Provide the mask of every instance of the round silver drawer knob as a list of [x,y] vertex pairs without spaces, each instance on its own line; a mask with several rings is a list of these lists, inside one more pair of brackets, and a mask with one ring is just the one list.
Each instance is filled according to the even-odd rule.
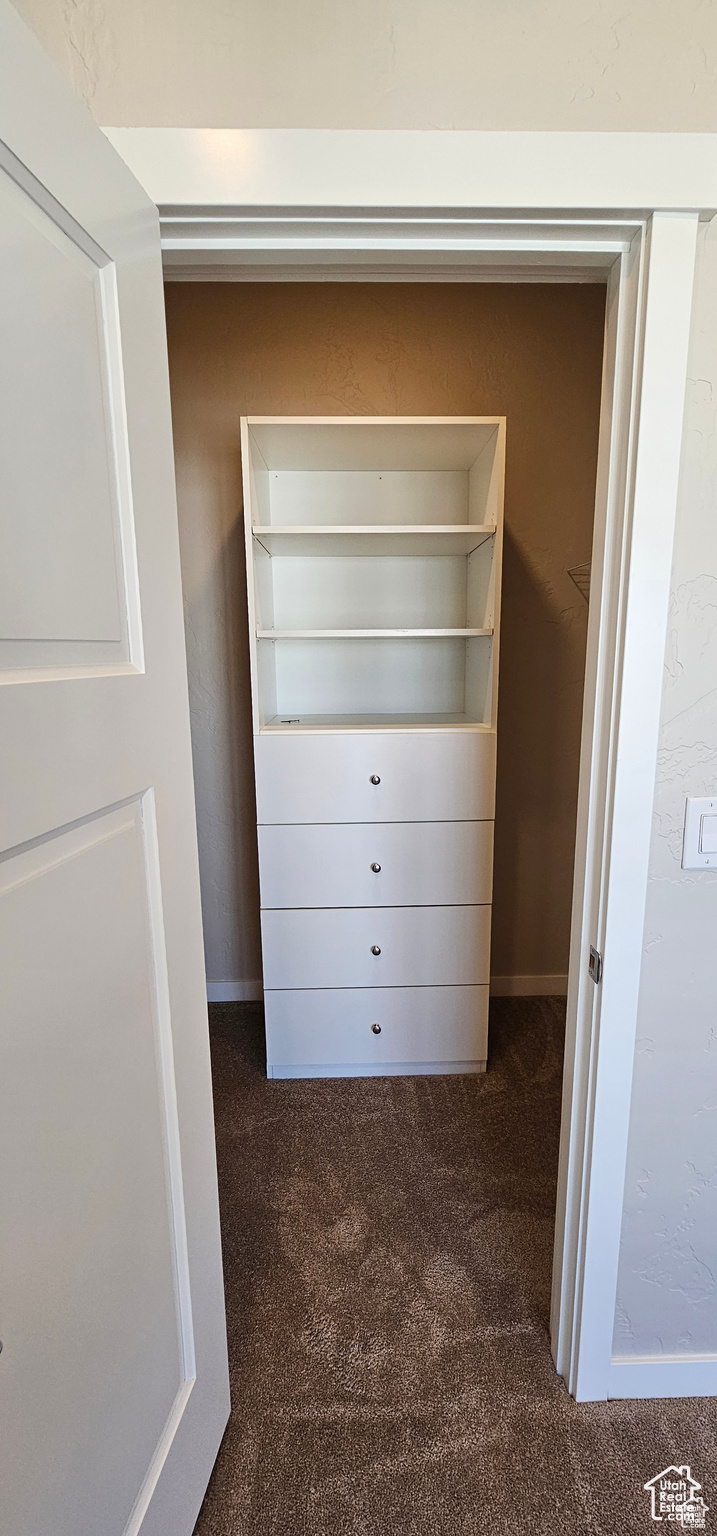
[[371,863],[371,871],[375,873],[381,872],[381,866],[378,862]]
[[381,1028],[380,1024],[374,1023],[371,1027],[372,1032],[376,1035],[379,1035],[381,1032]]
[[375,956],[380,956],[381,952],[380,946],[374,944],[371,948],[371,953]]
[[371,776],[370,781],[373,785],[379,785],[381,781],[378,775],[375,774]]

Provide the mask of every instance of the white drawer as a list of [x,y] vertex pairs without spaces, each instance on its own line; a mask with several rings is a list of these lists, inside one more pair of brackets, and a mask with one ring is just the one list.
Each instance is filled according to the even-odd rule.
[[403,1072],[450,1072],[483,1070],[487,1054],[489,987],[475,986],[348,989],[296,991],[268,991],[265,995],[268,1076],[275,1077],[374,1075]]
[[261,904],[266,908],[437,905],[489,903],[492,895],[493,822],[450,822],[263,825],[258,828]]
[[445,730],[432,732],[363,732],[263,735],[255,737],[256,782],[258,822],[270,824],[475,820],[490,820],[494,817],[496,733]]
[[468,906],[397,907],[332,909],[263,910],[261,914],[265,989],[403,986],[472,985],[489,982],[490,905]]

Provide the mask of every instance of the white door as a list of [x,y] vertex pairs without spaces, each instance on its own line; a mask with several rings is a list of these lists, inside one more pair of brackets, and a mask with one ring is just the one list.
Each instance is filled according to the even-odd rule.
[[189,1536],[228,1416],[228,1385],[180,579],[157,212],[6,0],[0,2],[0,454],[2,533],[0,560],[0,678],[2,1071],[0,1075],[0,1339],[0,1530],[11,1536]]

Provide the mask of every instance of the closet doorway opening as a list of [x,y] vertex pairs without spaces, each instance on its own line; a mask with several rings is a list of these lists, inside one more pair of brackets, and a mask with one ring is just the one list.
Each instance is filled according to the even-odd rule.
[[172,393],[209,984],[217,1001],[222,986],[259,997],[261,979],[239,425],[240,415],[332,416],[505,416],[507,442],[491,974],[493,995],[566,995],[603,358],[606,284],[596,280],[580,283],[167,283],[166,292]]
[[527,1267],[529,1244],[542,1249],[541,1306],[547,1309],[560,1106],[560,1050],[567,992],[581,735],[604,355],[606,282],[594,279],[569,283],[168,283],[166,298],[209,995],[213,1002],[260,1002],[261,962],[239,422],[241,416],[505,417],[506,467],[491,975],[493,1029],[489,1037],[488,1094],[499,1077],[505,1104],[538,1118],[528,1133],[534,1165],[523,1167],[526,1209],[514,1261]]
[[[372,214],[373,222],[342,214],[342,249],[354,248],[349,262],[333,248],[336,233],[315,208],[299,225],[280,210],[257,224],[254,210],[201,210],[168,206],[161,213],[169,274],[169,330],[184,560],[195,557],[197,573],[186,593],[190,628],[195,628],[201,675],[195,701],[195,726],[213,728],[206,707],[216,680],[207,664],[213,649],[191,606],[202,599],[221,615],[220,664],[249,721],[249,688],[236,658],[244,635],[240,528],[236,523],[239,411],[215,385],[233,381],[226,355],[213,372],[214,409],[203,433],[181,442],[181,417],[194,408],[178,398],[174,311],[186,303],[184,283],[198,295],[242,283],[301,284],[309,272],[315,292],[361,275],[376,283],[407,288],[423,278],[449,289],[444,278],[530,287],[597,287],[605,304],[594,520],[568,982],[567,1035],[551,1310],[551,1345],[558,1370],[578,1399],[636,1395],[636,1384],[613,1358],[614,1310],[642,937],[666,614],[676,502],[697,216],[597,214],[589,221],[516,215],[512,223],[496,224],[489,215],[470,215],[440,238],[469,237],[472,263],[445,245],[431,265],[435,215],[413,216],[413,250],[375,264],[376,236],[391,246],[395,229],[404,241],[405,215]],[[377,410],[353,377],[349,357],[333,337],[318,364],[338,364],[341,386],[326,415],[349,409],[355,418]],[[241,779],[250,802],[250,753],[239,754],[232,739],[233,767],[216,741],[209,752],[210,774],[229,800]],[[251,842],[246,866],[229,868],[233,903],[252,876]],[[212,369],[209,332],[195,346],[198,375]],[[611,955],[599,986],[588,966],[592,947]],[[213,458],[226,495],[217,497],[206,485],[205,458]],[[226,975],[213,985],[213,997],[246,997]],[[224,891],[209,882],[209,909],[224,902]],[[281,326],[274,326],[260,344],[281,347]],[[381,350],[389,371],[395,366],[383,327]],[[214,544],[203,541],[210,517],[219,529]],[[579,560],[569,582],[586,582]],[[261,350],[255,338],[253,358],[261,376]],[[189,519],[182,488],[193,487]],[[233,623],[238,645],[226,640]],[[508,465],[512,447],[508,415]]]
[[[565,1071],[552,1304],[552,1348],[558,1370],[579,1400],[689,1393],[697,1378],[690,1362],[623,1357],[615,1343],[615,1315],[634,1058],[671,573],[683,433],[690,327],[699,226],[713,202],[707,150],[652,135],[432,134],[408,132],[119,129],[106,131],[158,204],[166,275],[179,282],[477,282],[519,284],[606,282],[607,293],[568,985]],[[711,1364],[700,1361],[698,1377],[711,1382]]]

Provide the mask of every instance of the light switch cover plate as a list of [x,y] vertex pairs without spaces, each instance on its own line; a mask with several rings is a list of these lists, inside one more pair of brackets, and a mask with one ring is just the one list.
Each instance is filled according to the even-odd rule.
[[713,797],[688,797],[686,801],[682,862],[682,869],[717,869],[717,796]]

